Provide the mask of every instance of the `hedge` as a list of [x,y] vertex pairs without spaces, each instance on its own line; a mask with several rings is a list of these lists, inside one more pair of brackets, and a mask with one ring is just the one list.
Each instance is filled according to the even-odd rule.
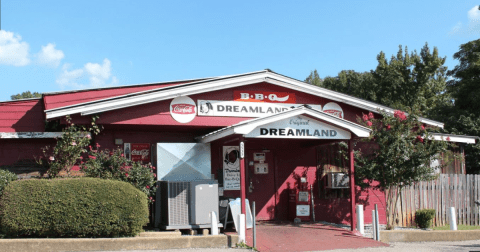
[[8,237],[107,237],[134,236],[142,231],[142,227],[148,223],[148,209],[146,195],[131,185],[121,181],[116,181],[93,178],[70,178],[72,179],[40,180],[20,180],[10,183],[4,190],[0,203],[0,231]]
[[422,210],[417,210],[415,214],[415,223],[421,228],[429,228],[432,224],[432,219],[434,218],[435,214],[435,209],[420,209]]

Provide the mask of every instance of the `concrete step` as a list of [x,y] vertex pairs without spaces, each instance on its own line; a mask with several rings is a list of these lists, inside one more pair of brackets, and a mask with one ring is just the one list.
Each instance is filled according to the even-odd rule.
[[166,231],[148,232],[143,232],[138,235],[140,237],[147,237],[166,238],[171,238],[178,237],[182,235],[180,231],[176,230],[178,231]]

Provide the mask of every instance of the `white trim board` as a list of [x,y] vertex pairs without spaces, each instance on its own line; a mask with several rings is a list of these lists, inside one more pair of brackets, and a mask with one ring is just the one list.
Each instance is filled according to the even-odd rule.
[[[471,144],[475,144],[479,137],[475,136],[457,135],[449,134],[433,133],[431,134],[434,140],[444,141],[462,143]],[[449,138],[449,140],[446,139]]]
[[24,138],[28,139],[37,138],[56,138],[61,137],[63,136],[63,132],[0,132],[0,139],[22,139]]
[[[181,96],[193,95],[208,92],[232,88],[264,82],[317,96],[377,113],[382,110],[386,113],[393,114],[394,109],[358,98],[316,86],[266,70],[257,72],[216,78],[188,83],[130,94],[74,105],[47,110],[45,110],[46,118],[50,119],[73,114],[87,115],[139,105],[171,99]],[[444,124],[425,118],[419,118],[420,121],[429,125],[443,128]]]

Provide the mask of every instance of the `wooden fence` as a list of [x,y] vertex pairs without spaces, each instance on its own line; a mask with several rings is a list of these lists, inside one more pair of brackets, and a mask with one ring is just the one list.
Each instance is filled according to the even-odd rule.
[[448,212],[450,207],[455,207],[458,224],[475,225],[480,225],[479,206],[474,201],[480,201],[480,175],[448,174],[441,174],[437,180],[416,183],[415,185],[403,188],[397,203],[398,217],[398,226],[414,226],[414,216],[416,210],[425,208],[436,209],[436,214],[433,225],[436,226],[443,226],[449,223],[449,216]]

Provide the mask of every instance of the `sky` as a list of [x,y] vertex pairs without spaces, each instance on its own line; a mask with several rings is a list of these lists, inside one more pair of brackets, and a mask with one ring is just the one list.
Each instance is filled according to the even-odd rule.
[[43,93],[69,90],[150,83],[237,74],[262,70],[268,68],[278,73],[301,80],[305,79],[313,69],[317,69],[320,77],[335,76],[342,70],[369,71],[377,66],[376,56],[382,51],[389,57],[397,53],[399,45],[408,46],[409,51],[419,50],[427,43],[432,49],[437,46],[440,56],[446,57],[446,65],[450,70],[459,62],[452,58],[462,44],[480,38],[480,12],[477,1],[359,1],[197,1],[174,1],[74,0],[70,1],[52,0],[1,0],[0,61],[0,101],[10,100],[10,96],[26,91]]

